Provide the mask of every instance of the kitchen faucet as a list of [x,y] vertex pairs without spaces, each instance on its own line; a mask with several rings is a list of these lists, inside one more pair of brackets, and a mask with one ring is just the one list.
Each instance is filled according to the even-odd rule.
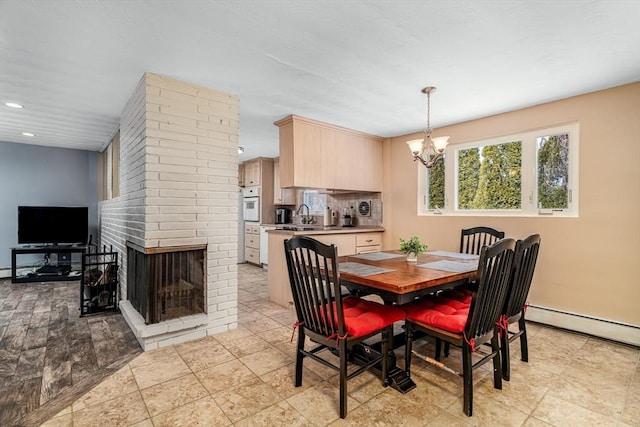
[[304,213],[304,209],[302,208],[306,207],[307,213],[306,218],[303,213],[302,222],[304,224],[309,224],[311,223],[310,210],[307,204],[302,204],[298,207],[297,211],[297,215],[300,215],[301,209]]

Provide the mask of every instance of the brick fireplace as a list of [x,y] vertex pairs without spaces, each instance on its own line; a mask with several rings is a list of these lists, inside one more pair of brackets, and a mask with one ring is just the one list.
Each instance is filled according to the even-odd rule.
[[119,156],[119,195],[99,203],[100,242],[117,248],[123,263],[120,274],[120,309],[144,350],[171,345],[237,328],[238,131],[239,127],[239,100],[236,96],[151,73],[145,73],[121,114]]

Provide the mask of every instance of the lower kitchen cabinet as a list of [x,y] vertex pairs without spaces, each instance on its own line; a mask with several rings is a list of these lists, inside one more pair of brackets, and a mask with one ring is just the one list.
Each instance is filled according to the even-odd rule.
[[258,223],[245,222],[245,261],[256,265],[260,265],[260,227]]
[[[285,255],[283,248],[285,240],[294,236],[294,232],[283,232],[277,231],[268,233],[269,266],[268,271],[268,288],[270,300],[285,307],[293,307],[293,300],[290,287]],[[381,251],[381,246],[382,230],[374,232],[334,233],[335,234],[315,233],[307,235],[323,243],[337,245],[338,256],[355,255],[353,254]],[[296,236],[302,233],[295,233]]]
[[378,233],[362,233],[356,235],[356,243],[355,252],[356,254],[369,253],[381,251],[381,233],[377,232]]

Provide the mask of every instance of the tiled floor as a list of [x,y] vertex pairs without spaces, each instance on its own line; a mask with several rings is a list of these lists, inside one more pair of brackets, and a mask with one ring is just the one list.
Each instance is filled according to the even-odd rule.
[[[404,395],[383,386],[373,375],[366,373],[349,382],[349,414],[345,420],[339,420],[337,408],[338,385],[335,372],[310,360],[306,361],[302,388],[293,388],[294,343],[290,342],[294,319],[293,312],[268,302],[265,271],[255,267],[239,265],[239,326],[236,330],[188,343],[141,354],[126,366],[44,424],[48,426],[177,426],[323,426],[327,425],[390,426],[640,426],[640,349],[533,324],[529,324],[530,360],[528,364],[520,362],[518,346],[513,344],[512,378],[500,391],[493,388],[488,368],[475,377],[474,417],[464,417],[461,404],[462,388],[461,379],[431,366],[415,361],[413,375],[417,388]],[[460,355],[452,348],[451,363]]]

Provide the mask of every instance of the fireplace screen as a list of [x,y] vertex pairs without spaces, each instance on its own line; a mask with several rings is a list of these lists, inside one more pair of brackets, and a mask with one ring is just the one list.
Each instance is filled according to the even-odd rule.
[[127,298],[135,309],[144,317],[147,324],[151,324],[166,320],[204,312],[206,265],[205,267],[206,251],[204,247],[141,248],[127,241]]

